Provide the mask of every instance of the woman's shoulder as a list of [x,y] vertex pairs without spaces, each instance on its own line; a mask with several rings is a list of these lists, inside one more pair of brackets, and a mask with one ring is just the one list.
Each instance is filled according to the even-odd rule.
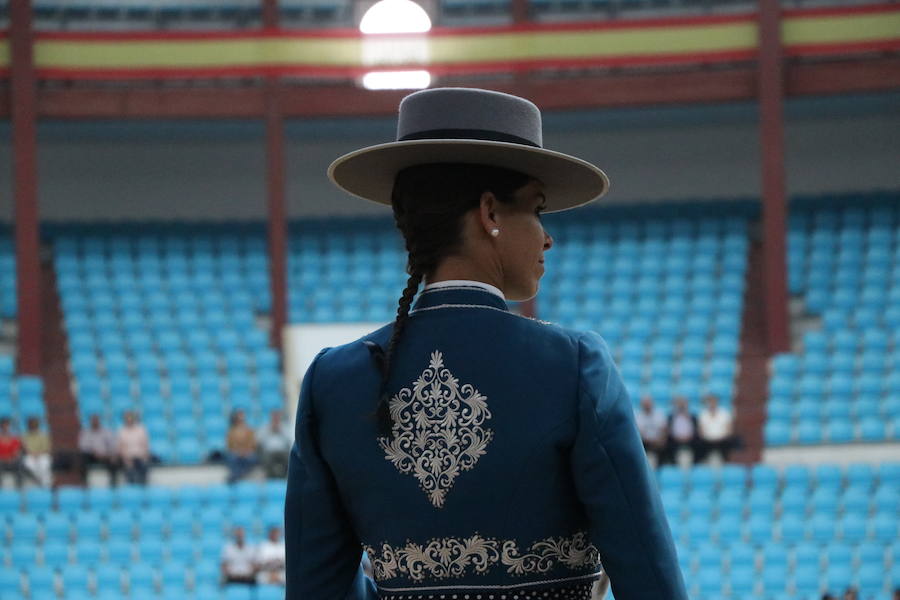
[[354,366],[361,362],[367,365],[371,362],[371,355],[367,341],[386,349],[393,327],[391,323],[347,343],[323,348],[314,360],[316,370],[327,369],[339,366],[344,370]]

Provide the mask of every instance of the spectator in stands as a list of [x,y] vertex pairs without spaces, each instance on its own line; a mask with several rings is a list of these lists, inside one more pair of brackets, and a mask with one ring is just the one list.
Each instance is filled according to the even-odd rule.
[[668,421],[669,443],[668,456],[670,460],[683,467],[688,467],[694,462],[697,440],[698,425],[696,416],[690,413],[686,398],[679,397],[674,400],[674,410],[670,415]]
[[280,527],[274,526],[269,528],[267,539],[258,545],[256,554],[257,582],[261,584],[267,584],[284,585],[286,580],[285,563],[285,543],[281,535]]
[[900,588],[894,588],[892,596],[892,600],[900,600]]
[[256,585],[256,548],[246,542],[244,528],[239,526],[234,528],[233,533],[234,540],[226,544],[222,550],[220,567],[222,579],[225,584],[230,584],[234,583],[252,585]]
[[79,436],[80,466],[82,480],[87,484],[87,472],[90,467],[95,464],[105,467],[109,476],[109,485],[114,488],[117,484],[119,467],[116,436],[109,430],[102,425],[99,415],[93,413],[90,417],[90,427],[81,430]]
[[850,585],[845,591],[843,595],[843,600],[859,600],[859,595],[858,590],[854,587]]
[[28,417],[27,422],[27,430],[22,439],[24,450],[23,464],[28,474],[42,487],[52,487],[52,471],[51,441],[47,433],[40,429],[40,420],[36,417]]
[[246,423],[245,414],[242,410],[238,409],[232,412],[230,428],[227,434],[227,449],[225,457],[229,472],[227,482],[231,484],[246,476],[258,462],[256,437],[253,431]]
[[729,410],[720,407],[718,397],[709,394],[705,399],[706,408],[702,410],[699,416],[699,434],[704,457],[709,459],[711,463],[718,464],[728,460],[728,456],[732,446],[733,434],[733,419]]
[[834,595],[828,592],[827,592],[822,595],[822,596],[821,600],[837,600]]
[[290,449],[293,442],[293,433],[283,420],[281,411],[275,410],[270,413],[270,420],[268,424],[260,429],[257,436],[260,453],[260,463],[267,478],[284,478],[287,472],[288,458]]
[[666,449],[668,439],[667,428],[667,420],[665,414],[655,406],[651,397],[644,397],[641,401],[640,410],[636,412],[636,422],[649,461],[654,468],[660,464]]
[[5,472],[12,472],[16,488],[21,488],[22,484],[24,469],[22,463],[22,444],[20,438],[12,432],[10,417],[3,416],[0,420],[0,479]]
[[131,484],[146,485],[150,458],[148,434],[144,426],[137,421],[137,416],[132,411],[125,411],[124,416],[124,426],[119,430],[117,438],[117,454],[123,468],[126,481]]

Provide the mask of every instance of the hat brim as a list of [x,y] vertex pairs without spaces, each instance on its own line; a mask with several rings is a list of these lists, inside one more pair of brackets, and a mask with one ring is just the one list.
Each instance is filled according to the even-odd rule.
[[582,206],[601,198],[609,190],[609,180],[604,172],[588,162],[562,153],[515,143],[464,139],[430,139],[392,142],[364,148],[339,157],[329,167],[328,176],[338,187],[355,196],[382,204],[391,205],[391,194],[396,174],[404,168],[416,165],[442,163],[457,163],[495,166],[515,170],[539,180],[543,184],[547,202],[546,212],[557,212]]

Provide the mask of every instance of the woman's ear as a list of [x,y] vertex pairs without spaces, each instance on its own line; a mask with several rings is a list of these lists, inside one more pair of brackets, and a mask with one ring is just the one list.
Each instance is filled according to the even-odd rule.
[[488,235],[492,235],[491,232],[500,228],[497,213],[496,215],[497,204],[497,200],[494,194],[489,191],[484,191],[480,198],[480,205],[479,209],[480,223],[484,231]]

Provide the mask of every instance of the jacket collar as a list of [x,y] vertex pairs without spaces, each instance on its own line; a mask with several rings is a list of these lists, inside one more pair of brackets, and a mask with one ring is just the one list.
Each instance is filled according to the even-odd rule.
[[509,310],[500,290],[479,282],[461,280],[429,285],[423,290],[414,304],[412,311],[427,309],[444,308],[483,307],[498,309],[504,311]]

